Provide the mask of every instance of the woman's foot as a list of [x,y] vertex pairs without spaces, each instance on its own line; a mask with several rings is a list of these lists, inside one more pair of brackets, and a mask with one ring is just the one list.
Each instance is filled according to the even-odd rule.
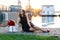
[[49,33],[51,31],[49,30],[45,31],[42,32],[46,33]]

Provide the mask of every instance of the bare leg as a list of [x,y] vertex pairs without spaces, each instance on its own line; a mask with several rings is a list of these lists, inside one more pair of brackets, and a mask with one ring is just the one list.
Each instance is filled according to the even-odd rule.
[[35,31],[46,32],[50,32],[46,30],[46,31],[42,29],[44,28],[39,28],[35,26],[31,28],[35,29],[33,30]]
[[30,22],[31,26],[32,27],[34,31],[39,31],[37,30],[44,32],[48,32],[50,31],[46,31],[34,25]]

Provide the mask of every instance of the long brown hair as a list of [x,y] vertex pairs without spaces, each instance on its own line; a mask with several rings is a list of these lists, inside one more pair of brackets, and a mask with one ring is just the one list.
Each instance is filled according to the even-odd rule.
[[26,16],[25,14],[25,10],[22,10],[23,14],[21,15]]
[[[19,11],[19,14],[18,13],[19,17],[22,15],[24,16],[27,16],[25,15],[25,10],[22,10],[22,12],[21,11]],[[22,13],[22,14],[21,14]]]

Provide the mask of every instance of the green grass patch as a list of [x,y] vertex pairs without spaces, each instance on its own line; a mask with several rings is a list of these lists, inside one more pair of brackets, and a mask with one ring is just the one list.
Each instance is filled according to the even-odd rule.
[[60,40],[60,38],[53,36],[45,36],[33,35],[29,35],[17,34],[0,34],[0,40]]

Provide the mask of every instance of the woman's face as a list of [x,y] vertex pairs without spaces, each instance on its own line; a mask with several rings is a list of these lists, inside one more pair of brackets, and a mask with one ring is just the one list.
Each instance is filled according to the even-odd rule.
[[22,16],[24,13],[23,9],[21,12]]

